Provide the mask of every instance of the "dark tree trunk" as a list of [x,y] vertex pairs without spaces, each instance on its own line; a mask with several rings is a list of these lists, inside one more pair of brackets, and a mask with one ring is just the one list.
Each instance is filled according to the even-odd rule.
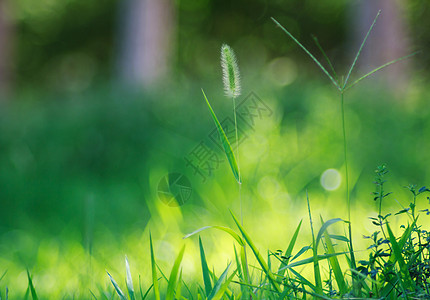
[[156,85],[162,82],[168,77],[171,67],[172,53],[174,44],[175,20],[175,12],[173,0],[128,0],[120,2],[120,12],[121,10],[119,29],[119,55],[117,63],[117,69],[120,82],[127,85],[131,85],[147,87]]
[[[362,41],[379,10],[381,10],[381,14],[378,19],[375,26],[372,31],[360,56],[358,63],[358,68],[360,72],[367,72],[385,63],[406,55],[410,53],[407,27],[402,2],[394,0],[360,0],[351,5],[352,34],[353,40],[352,45],[354,50],[351,52],[355,54]],[[410,61],[406,60],[395,64],[378,74],[374,75],[378,82],[382,82],[386,84],[388,88],[395,90],[403,89],[407,86]]]

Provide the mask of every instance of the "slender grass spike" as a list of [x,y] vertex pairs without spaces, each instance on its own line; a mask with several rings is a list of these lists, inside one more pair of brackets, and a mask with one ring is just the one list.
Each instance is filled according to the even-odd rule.
[[241,95],[240,79],[240,75],[236,57],[233,50],[227,44],[223,44],[221,48],[221,62],[223,77],[224,89],[225,93],[228,98],[236,98]]

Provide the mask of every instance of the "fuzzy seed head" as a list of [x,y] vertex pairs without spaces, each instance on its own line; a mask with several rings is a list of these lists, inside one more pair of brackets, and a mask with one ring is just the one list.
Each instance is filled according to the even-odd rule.
[[223,75],[223,80],[225,93],[227,97],[231,98],[235,98],[239,96],[241,92],[240,85],[240,77],[239,70],[237,62],[236,57],[232,49],[227,45],[223,44],[221,48],[221,63]]

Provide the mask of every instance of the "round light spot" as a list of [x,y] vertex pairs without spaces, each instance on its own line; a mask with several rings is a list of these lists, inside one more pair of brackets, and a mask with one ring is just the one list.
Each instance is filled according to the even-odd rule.
[[338,170],[334,169],[326,169],[322,174],[320,180],[320,182],[322,186],[325,190],[332,191],[338,189],[341,183],[341,176]]
[[292,83],[296,79],[298,74],[297,69],[296,63],[292,59],[285,57],[281,57],[273,59],[268,65],[267,72],[268,78],[276,85],[280,87],[286,86]]

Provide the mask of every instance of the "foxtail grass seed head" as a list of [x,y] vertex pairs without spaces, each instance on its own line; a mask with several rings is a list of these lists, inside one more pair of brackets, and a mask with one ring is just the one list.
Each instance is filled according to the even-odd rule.
[[223,75],[223,80],[225,93],[227,97],[231,98],[235,98],[239,96],[241,92],[240,85],[240,79],[239,70],[236,57],[232,49],[227,45],[223,44],[221,48],[221,63]]

